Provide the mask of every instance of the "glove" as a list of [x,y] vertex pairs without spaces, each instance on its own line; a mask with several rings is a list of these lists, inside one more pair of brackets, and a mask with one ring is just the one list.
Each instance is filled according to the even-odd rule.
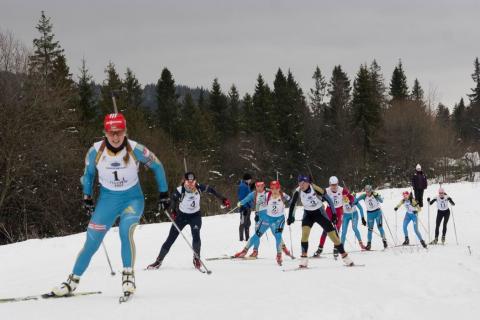
[[255,214],[254,221],[257,222],[260,220],[260,219],[258,214]]
[[171,219],[175,221],[178,215],[176,211],[174,210],[173,209],[170,213],[170,217],[173,218]]
[[92,198],[91,197],[87,197],[83,199],[83,207],[86,211],[87,215],[89,215],[89,216],[94,212],[95,208],[95,206]]
[[237,203],[237,207],[240,208],[242,207],[242,205],[240,201]]
[[231,205],[230,200],[226,198],[223,199],[223,204],[225,208],[229,209]]
[[333,213],[332,218],[331,220],[334,225],[336,225],[338,221],[337,216],[338,215],[334,214]]
[[427,196],[427,201],[430,202],[430,198],[428,197]]
[[395,213],[398,209],[396,206],[394,209]]
[[171,203],[168,192],[160,192],[159,197],[158,205],[158,209],[161,211],[165,210],[169,208]]
[[292,214],[290,217],[290,214],[287,220],[287,225],[290,225],[294,223],[295,222],[295,218]]
[[361,220],[363,226],[366,226],[367,225],[366,221],[364,217],[362,217]]

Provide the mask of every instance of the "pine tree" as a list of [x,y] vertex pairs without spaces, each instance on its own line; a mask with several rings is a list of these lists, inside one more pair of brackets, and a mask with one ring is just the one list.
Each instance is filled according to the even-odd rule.
[[137,108],[141,106],[142,100],[142,92],[143,94],[142,88],[138,80],[135,75],[130,68],[127,68],[125,75],[124,87],[125,91],[125,107],[127,110],[131,108]]
[[212,84],[212,87],[209,93],[209,109],[213,117],[214,123],[217,130],[221,137],[225,137],[231,132],[230,121],[227,112],[228,105],[226,97],[221,91],[221,87],[219,83],[217,78],[215,78]]
[[360,130],[363,142],[364,158],[365,160],[367,155],[371,150],[376,131],[380,126],[381,122],[381,106],[376,99],[373,87],[371,76],[366,65],[362,65],[359,70],[356,78],[354,82],[352,106],[353,125]]
[[437,108],[436,113],[436,119],[439,124],[443,127],[448,127],[450,122],[450,112],[448,108],[442,104],[440,103]]
[[239,93],[235,85],[232,84],[232,85],[228,94],[229,99],[229,110],[230,126],[232,134],[234,135],[238,134],[240,126],[240,110],[239,112],[240,100]]
[[466,108],[463,97],[458,104],[456,104],[452,113],[452,117],[458,136],[464,139],[467,137],[467,115]]
[[275,126],[275,123],[271,121],[272,103],[272,97],[271,91],[267,84],[265,83],[261,74],[259,74],[257,78],[257,82],[253,96],[253,113],[252,117],[251,122],[254,132],[265,134],[269,138],[273,138],[272,132]]
[[401,60],[398,64],[395,68],[393,72],[390,84],[390,91],[389,93],[392,98],[392,101],[400,101],[408,99],[408,90],[407,79],[403,67]]
[[109,62],[105,70],[106,76],[108,77],[104,81],[101,90],[101,109],[103,114],[108,114],[114,112],[114,108],[112,98],[112,94],[116,94],[116,102],[119,112],[123,111],[124,106],[123,83],[118,74],[116,70],[113,62]]
[[385,82],[382,74],[381,69],[376,60],[374,59],[370,65],[369,70],[371,80],[373,93],[376,101],[381,107],[382,109],[386,108],[386,97],[385,99],[386,91]]
[[242,109],[241,107],[240,126],[241,130],[246,131],[244,132],[250,133],[254,132],[256,128],[252,128],[252,120],[254,117],[253,103],[253,99],[251,95],[247,93],[246,93],[243,98],[241,103]]
[[412,88],[411,99],[416,102],[423,103],[424,97],[424,92],[418,80],[419,79],[415,79],[414,84]]
[[474,62],[474,73],[472,74],[472,78],[475,83],[475,87],[471,89],[472,93],[468,95],[470,102],[471,105],[478,105],[479,109],[480,107],[480,63],[478,57],[477,57]]
[[351,88],[350,81],[346,73],[341,69],[343,68],[339,65],[335,66],[332,72],[332,76],[329,83],[329,88],[328,92],[330,97],[330,100],[328,106],[324,112],[324,121],[328,129],[329,128],[338,129],[339,125],[339,115],[347,109],[350,99],[350,94]]
[[173,137],[175,132],[176,127],[179,119],[179,106],[177,101],[178,97],[175,90],[175,82],[171,73],[166,67],[162,71],[161,76],[157,83],[156,87],[157,107],[157,116],[158,122],[161,128],[162,128]]
[[64,50],[60,46],[59,42],[54,40],[53,25],[50,20],[50,18],[47,18],[43,10],[41,16],[36,28],[40,34],[40,37],[33,40],[34,52],[30,59],[30,73],[38,75],[43,83],[46,90],[47,89],[56,85],[68,85],[70,88],[73,84],[66,61],[64,54]]
[[324,101],[325,96],[327,92],[327,83],[319,67],[317,66],[313,75],[312,78],[314,81],[314,88],[310,88],[310,95],[309,95],[311,103],[310,102],[310,107],[315,117],[320,117],[322,113],[325,108]]
[[78,109],[80,113],[80,118],[84,123],[88,123],[92,121],[96,118],[96,106],[94,92],[94,87],[95,85],[89,72],[87,68],[85,59],[82,59],[82,65],[80,69],[80,74],[78,82]]

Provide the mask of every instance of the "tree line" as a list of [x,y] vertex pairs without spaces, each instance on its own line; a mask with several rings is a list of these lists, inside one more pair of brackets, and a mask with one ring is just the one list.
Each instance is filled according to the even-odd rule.
[[[241,96],[235,85],[224,89],[215,78],[209,88],[190,88],[177,84],[169,68],[162,69],[157,83],[143,86],[129,67],[122,75],[112,61],[105,67],[105,81],[96,84],[84,59],[77,77],[73,76],[66,60],[64,50],[55,38],[52,20],[42,12],[36,28],[38,32],[31,49],[17,40],[12,32],[0,31],[0,244],[38,237],[62,235],[84,230],[88,220],[81,207],[81,191],[79,179],[83,172],[83,157],[91,144],[102,137],[102,120],[104,115],[113,111],[111,95],[115,94],[121,111],[126,115],[129,138],[142,142],[154,151],[165,166],[171,189],[178,184],[184,171],[184,157],[189,169],[196,171],[199,180],[212,184],[228,197],[236,199],[236,184],[244,172],[248,172],[258,179],[270,180],[278,177],[288,193],[294,186],[297,173],[310,174],[318,184],[323,185],[329,176],[335,174],[351,189],[358,190],[365,184],[401,186],[407,184],[416,163],[421,163],[429,177],[447,181],[463,178],[467,172],[468,162],[452,161],[478,149],[480,130],[480,64],[478,58],[474,59],[473,86],[465,102],[462,98],[453,108],[453,112],[441,103],[434,107],[416,78],[409,87],[403,64],[399,60],[389,81],[385,81],[380,65],[375,61],[360,65],[355,76],[349,76],[340,65],[335,65],[330,76],[325,75],[318,66],[312,71],[312,86],[305,93],[290,70],[277,70],[271,87],[260,73],[256,79],[253,92]],[[143,187],[147,200],[143,222],[155,222],[156,195],[154,178],[142,171]],[[218,205],[205,199],[205,214],[219,213]]]

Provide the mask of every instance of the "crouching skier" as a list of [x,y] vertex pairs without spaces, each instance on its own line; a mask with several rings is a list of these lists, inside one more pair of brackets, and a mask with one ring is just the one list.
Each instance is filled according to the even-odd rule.
[[[200,203],[201,193],[206,192],[211,194],[220,199],[226,208],[230,208],[230,201],[226,198],[218,193],[211,187],[207,185],[197,183],[195,176],[193,172],[186,172],[184,178],[184,182],[177,188],[172,197],[173,202],[171,216],[181,231],[186,225],[190,225],[192,236],[192,246],[195,252],[193,259],[193,264],[196,269],[201,269],[200,254],[201,245],[200,232],[202,224]],[[161,266],[163,261],[179,234],[178,230],[172,224],[167,238],[163,244],[156,260],[146,268],[149,270],[157,269]]]
[[[249,257],[254,258],[258,257],[258,251],[260,244],[260,238],[264,233],[260,233],[260,228],[264,222],[268,220],[267,213],[267,192],[265,188],[265,184],[262,180],[255,183],[255,191],[251,193],[236,205],[240,207],[246,204],[253,202],[253,206],[255,210],[255,220],[256,224],[255,229],[255,234],[249,240],[243,250],[234,255],[234,257],[239,258],[243,258],[248,252],[249,248],[253,246],[253,250]],[[288,256],[293,258],[290,252],[286,247],[285,243],[282,241],[282,251]],[[274,230],[271,231],[275,236]]]
[[418,227],[418,213],[421,209],[420,205],[410,192],[406,191],[402,193],[403,198],[400,202],[394,209],[396,212],[400,206],[405,205],[406,212],[403,224],[403,228],[405,240],[401,245],[409,245],[408,229],[407,229],[410,222],[413,222],[414,228],[415,233],[421,244],[424,248],[428,248],[420,233]]
[[429,244],[436,245],[438,242],[439,230],[441,222],[443,221],[442,239],[441,237],[442,244],[445,244],[445,240],[447,229],[447,225],[450,216],[449,201],[452,206],[455,206],[453,199],[445,193],[444,189],[441,186],[438,191],[438,196],[430,201],[430,198],[426,198],[430,205],[437,201],[437,207],[438,211],[437,212],[435,232],[435,239]]
[[[72,294],[76,289],[82,276],[90,263],[92,257],[99,247],[105,235],[119,216],[119,232],[121,243],[121,254],[123,266],[122,281],[122,286],[125,297],[133,294],[136,288],[134,274],[135,246],[133,238],[134,231],[143,213],[144,207],[144,196],[139,182],[138,169],[140,163],[153,170],[160,194],[159,206],[163,208],[168,207],[170,202],[167,183],[163,166],[152,152],[142,145],[127,138],[126,133],[126,121],[122,113],[108,114],[104,120],[105,138],[92,146],[86,155],[84,176],[80,179],[83,186],[84,206],[87,211],[92,214],[86,234],[86,240],[83,248],[77,257],[73,270],[68,279],[57,287],[53,288],[52,293],[57,296],[66,296]],[[100,187],[100,193],[95,207],[92,197],[94,180],[97,171]]]
[[382,238],[383,245],[385,249],[389,246],[388,245],[383,227],[383,214],[380,205],[383,201],[381,195],[374,191],[371,185],[366,185],[364,189],[365,193],[360,195],[357,199],[359,203],[362,199],[364,201],[367,209],[367,222],[362,218],[362,225],[368,226],[367,243],[366,250],[371,250],[371,245],[373,229],[376,221],[376,224]]
[[344,262],[347,266],[354,266],[353,262],[345,251],[333,224],[327,216],[323,207],[323,200],[327,201],[334,215],[336,214],[333,202],[323,189],[313,184],[308,176],[300,175],[298,178],[298,188],[296,189],[290,204],[289,213],[287,224],[290,225],[295,222],[295,206],[299,197],[304,208],[304,213],[302,221],[302,228],[301,249],[302,247],[301,261],[299,267],[304,268],[308,267],[308,244],[311,228],[315,222],[319,224],[327,234],[334,244],[334,246],[341,255]]
[[[285,217],[284,213],[285,209],[285,202],[290,201],[290,196],[282,192],[279,181],[272,181],[270,184],[270,191],[265,193],[265,190],[257,194],[260,195],[260,200],[257,196],[257,201],[254,201],[258,204],[258,200],[262,201],[262,205],[258,208],[264,208],[258,213],[259,220],[256,226],[256,231],[243,250],[234,255],[235,258],[243,258],[247,253],[249,248],[254,244],[254,250],[251,257],[256,257],[258,254],[258,248],[260,239],[265,232],[270,229],[275,238],[277,254],[276,260],[279,265],[282,265],[282,250],[286,255],[291,257],[291,254],[285,245],[282,239],[282,234],[285,222]],[[257,191],[259,191],[259,187],[263,188],[263,182],[260,186],[257,181]]]

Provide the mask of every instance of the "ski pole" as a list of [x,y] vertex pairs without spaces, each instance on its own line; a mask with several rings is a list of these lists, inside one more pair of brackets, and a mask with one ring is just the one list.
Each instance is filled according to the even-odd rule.
[[112,266],[107,250],[105,245],[103,241],[102,242],[102,246],[104,251],[110,268],[111,274],[113,276],[115,276],[115,273],[112,267]]
[[430,203],[428,200],[428,210],[427,208],[428,212],[428,234],[429,244],[431,241],[431,237],[430,233],[431,235],[430,222]]
[[212,271],[208,269],[203,261],[200,257],[195,251],[190,243],[178,226],[172,218],[167,209],[164,210],[164,212],[172,223],[173,225],[179,233],[180,234],[181,234],[183,238],[192,251],[194,255],[201,263],[207,274],[211,274],[213,272]]
[[294,258],[293,244],[292,235],[291,225],[287,226],[289,227],[289,232],[290,242],[290,246],[291,254]]
[[452,219],[454,227],[455,238],[456,240],[456,244],[459,245],[458,239],[457,237],[457,233],[455,221],[452,207],[450,210],[452,215]]
[[236,209],[240,208],[237,206],[236,207],[224,214],[228,214],[226,215],[233,213]]
[[396,246],[397,246],[397,242],[396,242],[395,238],[394,238],[388,223],[387,218],[386,220],[384,213],[383,215],[383,210],[382,213],[383,220],[385,220],[385,222],[389,231],[389,232],[391,235],[393,241],[395,245]]

